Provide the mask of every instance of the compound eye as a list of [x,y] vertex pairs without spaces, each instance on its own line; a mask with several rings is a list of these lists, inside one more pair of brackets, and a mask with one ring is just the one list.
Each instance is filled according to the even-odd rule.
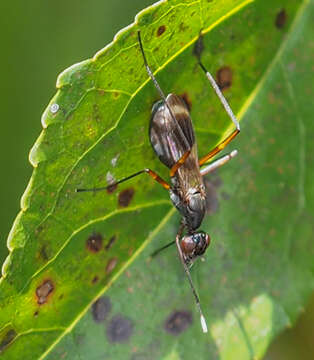
[[180,242],[182,252],[186,255],[191,255],[194,251],[197,246],[197,244],[194,239],[194,235],[187,235],[182,238],[181,243]]
[[200,232],[198,233],[193,236],[198,237],[198,238],[195,251],[195,255],[199,256],[200,255],[204,254],[204,253],[209,245],[210,243],[210,238],[208,234],[204,232]]

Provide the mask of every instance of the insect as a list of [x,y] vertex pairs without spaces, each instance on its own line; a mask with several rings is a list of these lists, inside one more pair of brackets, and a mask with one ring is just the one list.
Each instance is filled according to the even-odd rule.
[[[201,325],[203,332],[207,332],[207,324],[201,308],[200,301],[193,284],[189,268],[198,257],[204,254],[210,243],[210,236],[199,229],[205,214],[205,205],[206,195],[203,176],[211,172],[224,164],[236,155],[238,151],[234,150],[209,164],[206,163],[227,146],[240,131],[240,126],[231,109],[211,74],[206,69],[200,59],[200,51],[195,51],[200,67],[205,74],[235,126],[235,130],[207,154],[199,159],[194,131],[189,111],[184,101],[180,96],[171,93],[165,96],[148,64],[142,43],[140,31],[138,31],[138,42],[146,70],[162,99],[153,105],[149,129],[149,139],[153,149],[161,162],[170,169],[170,183],[167,182],[151,169],[146,168],[105,187],[90,189],[77,189],[78,192],[87,191],[98,191],[107,189],[144,173],[150,176],[168,191],[172,202],[182,216],[181,222],[174,242],[166,245],[162,249],[167,247],[173,243],[177,246],[178,253],[192,290],[200,316]],[[201,49],[201,36],[197,44]]]

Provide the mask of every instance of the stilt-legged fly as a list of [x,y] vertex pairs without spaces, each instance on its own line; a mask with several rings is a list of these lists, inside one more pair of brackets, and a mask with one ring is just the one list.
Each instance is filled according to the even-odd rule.
[[87,191],[98,191],[107,189],[144,173],[148,174],[168,191],[172,202],[182,216],[181,223],[175,241],[180,258],[194,295],[200,316],[203,332],[207,332],[207,325],[201,309],[199,298],[193,285],[189,269],[195,260],[205,252],[210,243],[210,238],[208,234],[202,231],[198,230],[205,215],[205,202],[206,194],[202,177],[211,172],[224,164],[237,155],[236,149],[226,155],[203,167],[206,163],[227,146],[230,141],[240,132],[240,126],[227,102],[211,74],[206,69],[200,60],[200,54],[196,53],[200,67],[204,72],[229,116],[236,127],[233,132],[207,154],[199,159],[197,152],[197,146],[193,127],[189,111],[184,101],[180,96],[173,94],[165,96],[148,64],[142,44],[140,32],[138,32],[138,40],[145,67],[161,98],[153,107],[149,130],[149,138],[153,149],[161,162],[170,169],[170,185],[151,169],[144,169],[122,179],[106,187],[90,189],[77,189],[78,192]]

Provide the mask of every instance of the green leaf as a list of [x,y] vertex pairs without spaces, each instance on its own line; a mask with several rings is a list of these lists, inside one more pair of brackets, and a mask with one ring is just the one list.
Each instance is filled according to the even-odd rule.
[[[56,358],[125,358],[127,353],[138,359],[155,358],[205,358],[240,359],[260,358],[273,337],[296,318],[313,288],[312,241],[313,225],[313,192],[311,187],[313,152],[309,128],[311,124],[313,85],[307,80],[313,58],[311,43],[313,31],[313,1],[274,0],[271,4],[260,0],[253,3],[237,1],[164,1],[142,12],[134,25],[122,32],[113,43],[94,57],[65,71],[58,79],[58,91],[43,116],[44,130],[33,149],[30,158],[35,170],[22,202],[22,210],[15,222],[8,241],[11,254],[5,264],[0,289],[1,316],[0,349],[6,359]],[[150,167],[167,178],[167,170],[156,159],[148,141],[147,131],[151,107],[158,97],[145,72],[136,39],[138,26],[142,32],[144,46],[150,63],[164,91],[184,95],[189,100],[201,156],[214,146],[231,124],[191,53],[201,27],[206,33],[203,61],[213,74],[226,67],[232,71],[232,82],[225,94],[232,107],[243,119],[243,132],[233,145],[239,149],[240,155],[208,182],[212,215],[205,219],[203,229],[209,231],[214,240],[203,264],[195,264],[193,272],[209,324],[210,334],[205,337],[201,332],[191,293],[173,248],[149,263],[146,256],[155,248],[174,238],[179,218],[171,206],[166,192],[144,176],[122,186],[113,193],[77,194],[75,188],[107,185],[107,178],[118,179],[145,167]],[[95,313],[86,312],[91,304],[121,273],[152,239],[154,240],[142,255],[108,292],[110,298],[93,307]],[[58,111],[53,113],[53,104],[58,104]]]

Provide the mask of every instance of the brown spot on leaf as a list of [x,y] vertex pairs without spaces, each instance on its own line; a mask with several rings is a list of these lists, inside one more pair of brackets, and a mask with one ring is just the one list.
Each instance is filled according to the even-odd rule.
[[166,26],[165,25],[161,25],[158,29],[157,31],[157,35],[158,37],[162,35],[165,31],[166,30]]
[[34,312],[34,317],[37,317],[39,315],[39,311],[38,310]]
[[206,192],[206,213],[208,214],[212,214],[218,211],[219,209],[218,189],[222,184],[221,178],[220,177],[216,175],[216,176],[210,178],[210,181],[209,179],[205,177],[204,179],[204,183]]
[[100,297],[99,299],[95,301],[92,305],[92,315],[95,322],[100,323],[104,321],[108,316],[111,310],[112,306],[112,305],[109,298],[107,297]]
[[119,193],[118,199],[118,203],[120,207],[128,207],[133,198],[134,194],[134,189],[132,188],[127,188]]
[[127,342],[131,335],[132,335],[134,326],[132,321],[128,318],[125,317],[121,315],[115,315],[111,320],[107,328],[107,337],[110,343],[123,343]]
[[283,9],[278,13],[277,13],[275,21],[275,25],[278,29],[282,29],[283,28],[285,24],[287,19],[287,15],[285,9]]
[[105,250],[108,251],[113,245],[116,240],[117,236],[116,238],[116,235],[113,235],[109,240],[105,247]]
[[47,261],[49,258],[47,250],[47,246],[44,244],[40,249],[39,254],[41,258],[45,261]]
[[110,194],[114,192],[117,188],[119,186],[116,184],[112,184],[114,185],[109,185],[106,190],[108,194]]
[[174,311],[166,320],[164,326],[165,330],[169,333],[173,335],[178,335],[186,330],[192,323],[193,319],[192,320],[192,315],[190,311],[182,310],[178,311]]
[[105,270],[106,272],[106,274],[110,274],[113,270],[117,264],[118,260],[115,256],[114,258],[111,258],[108,262]]
[[221,90],[225,90],[231,87],[232,83],[232,71],[230,67],[226,66],[224,66],[218,70],[216,75],[217,83],[219,87]]
[[90,236],[89,237],[86,242],[86,248],[90,251],[94,253],[96,253],[100,251],[102,247],[102,241],[103,243],[102,236],[102,235],[98,233],[95,233]]
[[190,113],[192,107],[192,103],[189,96],[187,92],[183,92],[185,93],[181,94],[181,97],[184,101]]
[[42,305],[46,303],[50,294],[52,293],[54,289],[54,285],[52,281],[49,279],[47,279],[43,281],[43,283],[36,288],[37,303],[40,305]]
[[6,330],[2,335],[1,333],[0,344],[0,354],[11,344],[17,335],[16,331],[15,330],[11,328],[12,329]]
[[91,282],[93,283],[91,284],[96,284],[99,280],[99,278],[96,274],[96,276],[94,276]]

